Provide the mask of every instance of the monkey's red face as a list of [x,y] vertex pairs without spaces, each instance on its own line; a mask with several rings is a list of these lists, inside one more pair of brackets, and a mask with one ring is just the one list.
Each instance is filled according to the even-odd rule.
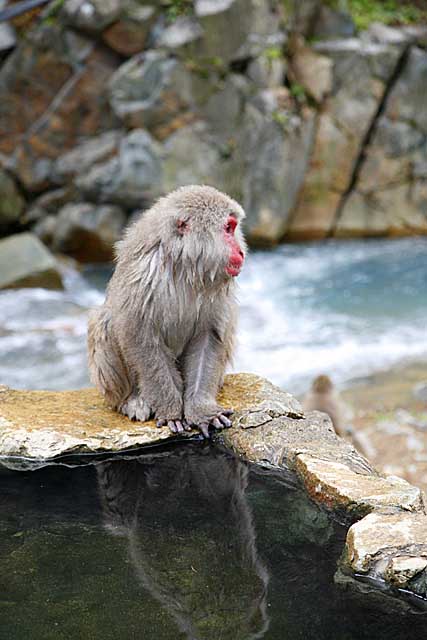
[[230,215],[227,220],[226,224],[224,226],[224,239],[230,250],[230,254],[226,269],[227,274],[233,277],[238,276],[242,267],[244,260],[244,254],[235,236],[235,232],[237,225],[237,219],[232,215]]

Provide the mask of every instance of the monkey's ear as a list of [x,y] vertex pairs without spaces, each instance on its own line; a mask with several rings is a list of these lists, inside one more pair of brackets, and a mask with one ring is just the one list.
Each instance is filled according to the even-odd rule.
[[184,235],[188,230],[188,221],[180,217],[177,221],[176,226],[177,230],[180,235]]

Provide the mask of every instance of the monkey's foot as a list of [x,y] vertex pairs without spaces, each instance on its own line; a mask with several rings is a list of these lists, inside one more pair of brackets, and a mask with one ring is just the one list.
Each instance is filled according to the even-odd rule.
[[132,395],[119,407],[119,412],[127,416],[132,420],[142,421],[143,422],[149,420],[152,414],[152,412],[148,404],[140,396]]
[[181,433],[185,431],[191,431],[192,428],[186,419],[180,420],[169,420],[161,418],[162,419],[158,419],[156,423],[157,427],[168,426],[172,433]]

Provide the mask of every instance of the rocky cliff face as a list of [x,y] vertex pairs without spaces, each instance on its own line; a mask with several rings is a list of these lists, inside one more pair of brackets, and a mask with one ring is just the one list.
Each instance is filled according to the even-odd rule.
[[427,234],[427,123],[425,100],[427,93],[427,26],[390,28],[377,23],[356,36],[351,18],[317,1],[247,0],[142,1],[64,0],[52,3],[15,34],[11,25],[0,33],[0,228],[2,235],[30,228],[49,246],[86,262],[111,258],[111,248],[129,217],[175,186],[195,182],[212,184],[242,201],[248,213],[247,232],[251,243],[269,245],[282,241],[337,237]]

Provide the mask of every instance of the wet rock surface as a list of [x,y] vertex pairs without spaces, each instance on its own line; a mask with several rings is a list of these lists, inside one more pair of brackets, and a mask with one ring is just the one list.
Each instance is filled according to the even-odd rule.
[[[319,412],[304,414],[298,401],[266,380],[250,374],[228,375],[219,397],[220,402],[235,409],[232,427],[217,435],[217,441],[240,458],[268,471],[277,473],[293,471],[312,500],[339,519],[352,522],[365,515],[349,529],[341,570],[351,574],[361,573],[376,579],[380,578],[391,587],[404,587],[424,597],[426,581],[423,576],[427,565],[426,529],[427,523],[423,495],[420,490],[399,478],[380,476],[354,448],[336,435],[328,418]],[[131,421],[107,408],[99,393],[93,389],[59,392],[37,391],[16,391],[3,386],[0,390],[0,452],[2,464],[11,468],[20,468],[24,459],[26,464],[44,464],[60,459],[65,454],[94,453],[118,453],[141,447],[187,439],[195,434],[172,435],[167,428],[156,428],[154,422],[140,423]]]

